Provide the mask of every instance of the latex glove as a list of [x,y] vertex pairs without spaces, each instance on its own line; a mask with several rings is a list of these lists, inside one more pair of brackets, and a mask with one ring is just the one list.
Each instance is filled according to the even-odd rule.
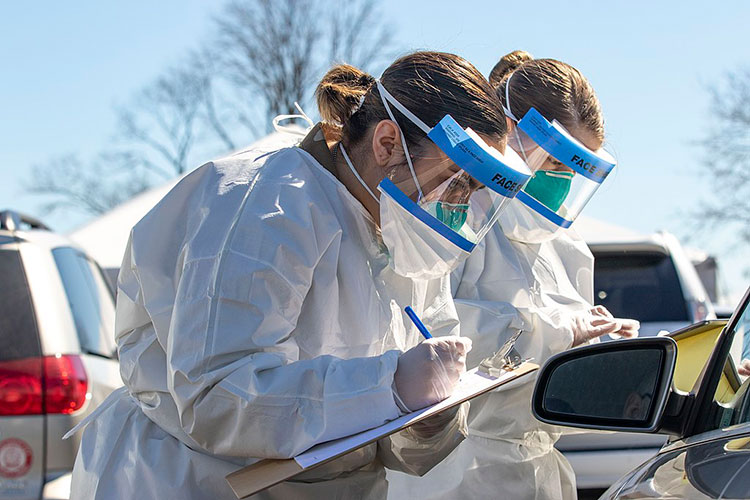
[[619,318],[615,318],[604,306],[598,305],[586,311],[581,311],[572,315],[572,328],[574,337],[573,346],[577,346],[603,335],[608,334],[614,338],[633,338],[638,336],[640,324],[637,320]]
[[465,372],[466,355],[471,349],[471,340],[465,337],[447,336],[428,339],[405,352],[399,357],[397,369],[394,376],[394,396],[407,410],[412,411],[434,404],[450,396],[461,374]]
[[409,427],[413,435],[419,439],[429,439],[441,433],[449,423],[450,424],[457,415],[462,405],[458,405],[433,416],[427,418]]
[[740,364],[737,368],[739,375],[744,376],[750,376],[750,359],[743,359]]

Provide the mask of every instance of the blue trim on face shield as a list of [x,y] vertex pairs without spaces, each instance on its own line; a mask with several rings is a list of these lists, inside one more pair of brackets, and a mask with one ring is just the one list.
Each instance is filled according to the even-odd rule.
[[615,162],[602,158],[575,140],[556,123],[551,123],[534,108],[530,108],[518,124],[518,129],[522,131],[539,146],[556,159],[579,174],[594,182],[601,184],[615,166]]
[[399,189],[390,179],[384,178],[379,185],[380,189],[391,197],[402,207],[415,217],[427,225],[439,234],[466,252],[470,252],[475,248],[476,244],[464,238],[424,210],[416,203]]
[[455,164],[490,189],[507,198],[514,198],[529,178],[531,173],[527,174],[518,171],[505,164],[476,142],[450,115],[446,115],[427,135]]
[[560,216],[522,190],[517,196],[518,200],[522,202],[530,208],[546,218],[555,224],[563,228],[567,228],[571,226],[573,222],[566,219]]

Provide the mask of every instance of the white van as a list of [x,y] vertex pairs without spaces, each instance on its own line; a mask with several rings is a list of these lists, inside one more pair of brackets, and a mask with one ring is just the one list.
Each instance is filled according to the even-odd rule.
[[122,385],[115,349],[114,330],[114,300],[100,268],[87,254],[69,240],[49,230],[40,222],[12,211],[0,211],[0,500],[55,499],[68,498],[71,474],[80,440],[81,430],[67,441],[61,437],[84,418],[116,388]]

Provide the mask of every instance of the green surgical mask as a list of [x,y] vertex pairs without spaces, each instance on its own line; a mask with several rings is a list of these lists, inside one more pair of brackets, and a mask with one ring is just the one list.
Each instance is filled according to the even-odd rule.
[[422,208],[453,230],[458,231],[464,224],[467,218],[469,208],[469,204],[456,204],[440,201],[436,201],[427,204]]
[[573,172],[567,172],[538,170],[524,188],[525,192],[543,204],[551,210],[556,212],[562,205],[571,188],[571,184],[574,174]]

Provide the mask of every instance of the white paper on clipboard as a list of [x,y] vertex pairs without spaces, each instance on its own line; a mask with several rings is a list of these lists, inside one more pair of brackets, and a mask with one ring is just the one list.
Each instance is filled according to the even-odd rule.
[[471,398],[486,391],[489,386],[496,385],[504,380],[513,376],[513,372],[506,372],[499,377],[494,377],[478,371],[476,368],[463,374],[451,396],[443,401],[434,405],[408,414],[391,421],[379,427],[368,430],[361,433],[320,444],[293,458],[299,465],[305,469],[359,447],[378,438],[392,433],[401,428],[409,426],[412,421],[437,413],[456,405],[459,401]]
[[538,365],[529,362],[525,362],[513,370],[496,377],[472,370],[462,376],[452,396],[442,402],[427,408],[403,416],[376,428],[364,431],[355,435],[320,444],[311,448],[293,459],[265,459],[238,470],[225,477],[237,498],[246,498],[291,478],[304,471],[308,471],[325,463],[408,427],[412,424],[434,415],[508,382],[538,369]]

